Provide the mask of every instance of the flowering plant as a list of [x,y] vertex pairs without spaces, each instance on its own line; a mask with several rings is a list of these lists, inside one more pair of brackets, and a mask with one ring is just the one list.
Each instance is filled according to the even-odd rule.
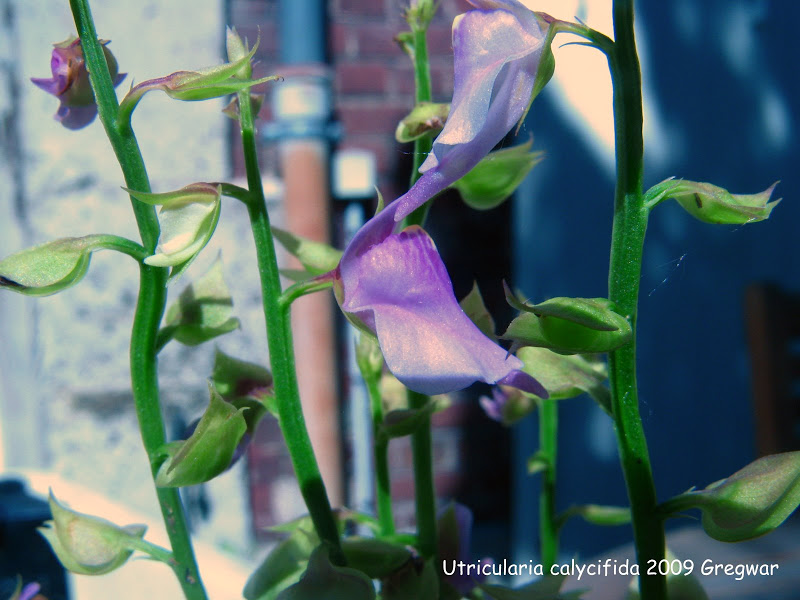
[[[56,45],[51,56],[52,77],[32,82],[60,100],[56,118],[68,129],[86,127],[98,115],[119,163],[142,241],[109,234],[64,238],[18,252],[0,261],[0,289],[36,296],[54,295],[78,284],[87,273],[94,251],[115,250],[132,258],[139,267],[140,286],[131,339],[132,390],[142,438],[169,539],[168,549],[145,540],[145,525],[122,526],[66,508],[51,495],[51,519],[41,531],[64,566],[77,574],[100,575],[122,567],[136,551],[173,569],[187,600],[207,599],[178,489],[215,479],[241,457],[262,419],[278,420],[309,516],[282,526],[287,537],[270,552],[242,590],[247,600],[328,598],[385,599],[566,598],[557,567],[561,526],[573,515],[599,525],[631,524],[641,573],[634,593],[647,600],[675,598],[674,579],[645,568],[666,561],[664,521],[687,510],[700,509],[706,534],[732,543],[769,533],[800,505],[800,452],[766,456],[713,485],[659,502],[637,399],[635,340],[643,245],[650,212],[671,197],[690,214],[707,223],[741,225],[769,218],[778,201],[770,201],[774,186],[759,194],[737,195],[712,184],[670,179],[643,191],[642,88],[634,33],[632,0],[613,0],[615,40],[583,24],[561,21],[514,0],[470,0],[473,8],[455,18],[452,28],[454,87],[450,104],[432,103],[426,34],[437,9],[431,0],[412,0],[405,16],[410,29],[397,38],[414,62],[417,105],[397,128],[398,136],[415,144],[411,186],[360,227],[342,251],[271,226],[256,145],[253,86],[279,79],[275,76],[253,79],[252,61],[257,50],[233,30],[227,32],[228,62],[218,67],[180,71],[133,85],[119,103],[114,90],[123,77],[106,41],[98,38],[87,0],[70,0],[79,36]],[[491,209],[507,199],[541,157],[529,144],[494,150],[524,119],[556,68],[551,44],[558,34],[568,34],[607,57],[613,83],[617,172],[608,295],[602,298],[556,297],[533,303],[505,288],[508,304],[519,312],[500,337],[477,289],[459,303],[443,259],[425,225],[429,205],[441,191],[456,189],[471,208]],[[452,504],[439,513],[433,475],[431,417],[441,404],[428,396],[459,391],[478,381],[492,388],[480,401],[488,417],[510,426],[536,411],[540,429],[539,450],[529,459],[529,472],[541,474],[539,550],[543,579],[515,589],[485,580],[486,571],[456,575],[447,562],[469,562],[472,516],[467,507]],[[376,506],[367,513],[333,510],[302,411],[289,312],[296,299],[331,288],[344,316],[362,332],[354,358],[370,396]],[[158,354],[172,341],[194,347],[240,328],[219,260],[167,309],[167,285],[184,275],[224,222],[221,216],[225,199],[239,200],[246,210],[255,245],[271,369],[217,352],[204,413],[179,440],[167,441],[159,395]],[[153,192],[133,129],[131,116],[149,91],[163,91],[171,100],[196,101],[236,95],[226,114],[237,119],[248,184],[191,181],[176,191]],[[587,393],[613,422],[630,506],[584,505],[556,512],[558,403]],[[388,464],[389,440],[410,435],[413,456],[416,530],[412,533],[397,532]],[[305,270],[289,272],[297,282],[285,287],[280,278],[275,240],[299,259]],[[404,406],[390,410],[379,386],[387,371],[404,386]],[[39,592],[38,583],[15,591],[20,600]],[[690,598],[704,598],[702,588],[693,585]]]

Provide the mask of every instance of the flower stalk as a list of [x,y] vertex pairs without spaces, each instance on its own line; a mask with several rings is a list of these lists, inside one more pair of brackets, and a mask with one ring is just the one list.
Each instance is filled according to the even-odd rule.
[[[130,355],[132,390],[143,443],[151,465],[151,474],[154,478],[160,465],[160,449],[166,440],[158,388],[156,338],[166,301],[167,270],[140,263],[140,283],[131,339]],[[127,188],[149,192],[150,185],[143,159],[135,136],[129,125],[121,124],[118,117],[119,107],[104,53],[98,38],[87,0],[70,0],[70,5],[81,42],[100,119],[121,167]],[[188,526],[177,489],[155,488],[173,553],[172,566],[187,600],[206,600],[207,596],[200,577],[189,534]],[[159,227],[154,208],[132,199],[132,205],[144,247],[150,252],[154,251],[159,235]]]
[[551,567],[555,564],[558,556],[559,536],[558,516],[556,511],[557,451],[558,409],[557,400],[546,399],[539,401],[539,455],[545,464],[543,472],[539,502],[540,524],[540,545],[541,559],[545,572],[549,572]]
[[240,112],[240,124],[248,187],[250,194],[246,203],[254,237],[267,331],[268,345],[276,395],[278,402],[279,421],[303,496],[319,538],[328,544],[332,563],[341,565],[345,563],[337,527],[304,420],[297,382],[289,313],[290,302],[283,300],[276,254],[258,163],[254,121],[249,91],[245,90],[238,93]]
[[[613,9],[615,43],[609,57],[612,76],[615,130],[617,183],[616,187],[609,273],[609,298],[629,321],[634,335],[630,343],[609,353],[609,378],[612,395],[612,408],[621,462],[631,506],[635,545],[641,572],[646,573],[646,564],[657,564],[665,557],[665,537],[663,523],[656,512],[657,502],[655,485],[645,436],[639,411],[636,375],[636,320],[644,239],[649,211],[646,207],[642,190],[643,154],[641,77],[634,32],[634,0],[614,0]],[[667,600],[666,577],[641,575],[640,580],[641,597],[645,600]]]

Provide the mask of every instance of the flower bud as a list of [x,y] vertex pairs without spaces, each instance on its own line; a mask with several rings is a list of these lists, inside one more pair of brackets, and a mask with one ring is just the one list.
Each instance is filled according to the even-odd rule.
[[[79,129],[91,123],[97,114],[97,110],[84,58],[80,40],[72,36],[65,41],[55,44],[51,57],[51,68],[52,76],[48,78],[31,78],[32,83],[60,99],[60,106],[54,118],[69,129]],[[125,78],[125,74],[119,74],[117,61],[107,47],[108,40],[100,40],[114,86],[118,85]]]
[[514,341],[519,346],[535,346],[548,348],[562,354],[571,354],[605,352],[615,349],[629,342],[633,334],[630,325],[625,317],[615,312],[613,303],[603,298],[553,298],[537,305],[530,305],[520,301],[506,288],[506,296],[511,305],[524,313],[513,320],[502,338]]
[[425,135],[435,136],[442,130],[449,114],[450,104],[442,103],[423,102],[416,105],[408,115],[400,121],[395,132],[395,138],[400,143],[406,143],[411,142]]
[[129,115],[144,95],[149,91],[160,90],[172,98],[185,101],[197,101],[216,98],[240,92],[262,83],[280,78],[277,76],[269,76],[255,80],[240,77],[242,73],[246,73],[251,70],[250,62],[256,51],[258,43],[248,52],[244,53],[244,45],[239,41],[231,41],[232,48],[228,49],[239,57],[229,63],[196,71],[179,71],[163,77],[142,82],[132,88],[119,105],[121,113]]
[[186,441],[170,443],[163,449],[167,456],[156,475],[156,485],[160,487],[180,487],[202,483],[212,479],[226,470],[232,462],[235,452],[247,430],[247,425],[242,413],[246,409],[239,409],[223,400],[210,383],[210,403],[191,436]]
[[239,69],[234,76],[245,81],[252,76],[252,67],[246,42],[238,34],[235,28],[228,27],[226,30],[226,47],[229,63],[233,64],[243,60],[243,58],[247,58]]
[[479,210],[486,210],[494,208],[510,197],[535,165],[543,159],[543,152],[530,152],[532,140],[527,143],[489,153],[470,171],[451,186],[459,191],[463,200],[470,207]]
[[777,183],[760,193],[747,195],[735,195],[722,188],[709,183],[680,180],[667,180],[653,187],[646,194],[647,205],[651,208],[665,199],[674,198],[689,214],[702,221],[713,224],[731,224],[738,225],[765,220],[769,217],[773,208],[779,203],[780,199],[768,202]]
[[145,525],[131,525],[120,527],[103,519],[73,511],[60,504],[51,492],[49,502],[53,519],[47,522],[38,530],[48,542],[64,567],[75,573],[90,575],[99,575],[111,572],[126,562],[136,546],[136,542],[142,539],[146,530]]
[[215,230],[219,219],[221,204],[221,186],[207,183],[194,183],[176,191],[164,193],[144,193],[124,188],[133,197],[142,202],[153,205],[161,205],[159,220],[161,231],[155,254],[145,259],[146,264],[158,267],[174,267],[171,277],[175,278],[183,272],[209,241]]
[[92,252],[107,247],[108,235],[90,235],[85,237],[60,239],[21,251],[0,261],[0,289],[6,289],[31,296],[45,296],[57,293],[78,283],[85,275],[88,269]]

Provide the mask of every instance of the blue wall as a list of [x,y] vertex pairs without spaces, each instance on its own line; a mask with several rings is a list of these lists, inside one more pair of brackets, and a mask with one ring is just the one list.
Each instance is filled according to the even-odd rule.
[[[741,227],[713,226],[696,221],[673,203],[661,205],[652,213],[646,242],[640,304],[639,349],[640,401],[660,498],[666,498],[694,486],[702,487],[737,470],[755,458],[749,361],[743,309],[743,291],[750,282],[772,280],[792,289],[800,289],[800,252],[796,247],[800,208],[797,169],[800,159],[797,137],[800,84],[797,77],[799,4],[791,1],[717,0],[677,0],[669,2],[638,2],[637,28],[648,49],[642,68],[663,119],[665,156],[656,169],[646,168],[645,189],[670,176],[715,183],[735,193],[754,193],[781,179],[775,197],[785,198],[769,221]],[[547,150],[547,159],[535,169],[519,193],[514,209],[516,281],[534,301],[553,296],[607,296],[607,272],[614,183],[570,124],[565,123],[553,103],[560,100],[547,90],[535,103],[524,128],[535,135],[535,148]],[[563,505],[588,502],[627,503],[610,420],[584,398],[561,403],[559,495]],[[533,416],[516,431],[518,480],[515,511],[520,536],[515,549],[525,557],[536,551],[526,539],[536,539],[535,479],[523,475],[524,458],[536,448],[536,422]],[[631,539],[630,528],[600,529],[573,522],[565,528],[562,551],[569,559],[577,550],[584,557]]]

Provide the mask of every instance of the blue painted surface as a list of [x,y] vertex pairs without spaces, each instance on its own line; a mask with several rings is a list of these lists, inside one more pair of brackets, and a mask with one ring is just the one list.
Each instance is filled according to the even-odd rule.
[[[741,227],[713,226],[696,221],[672,203],[659,206],[651,216],[645,248],[639,328],[639,368],[641,408],[661,499],[720,479],[755,459],[751,388],[743,306],[744,288],[751,282],[768,279],[794,290],[800,289],[800,256],[796,233],[800,215],[800,184],[797,177],[800,86],[796,72],[798,45],[795,29],[800,15],[800,4],[788,1],[724,0],[677,0],[673,2],[638,2],[637,25],[647,43],[648,61],[642,65],[666,125],[666,157],[657,170],[646,169],[645,189],[670,176],[716,183],[736,193],[754,193],[781,179],[775,196],[785,199],[768,222]],[[535,102],[525,128],[535,135],[535,148],[547,150],[547,157],[521,189],[514,207],[516,282],[537,302],[552,296],[605,296],[614,183],[553,105],[557,98],[547,92]],[[572,502],[627,503],[610,421],[585,398],[562,403],[560,432],[559,489],[562,508]],[[515,492],[516,554],[525,558],[535,553],[537,480],[523,476],[524,459],[536,449],[535,416],[516,431],[518,481]],[[629,528],[600,529],[572,522],[563,530],[563,556],[588,556],[631,539]]]

